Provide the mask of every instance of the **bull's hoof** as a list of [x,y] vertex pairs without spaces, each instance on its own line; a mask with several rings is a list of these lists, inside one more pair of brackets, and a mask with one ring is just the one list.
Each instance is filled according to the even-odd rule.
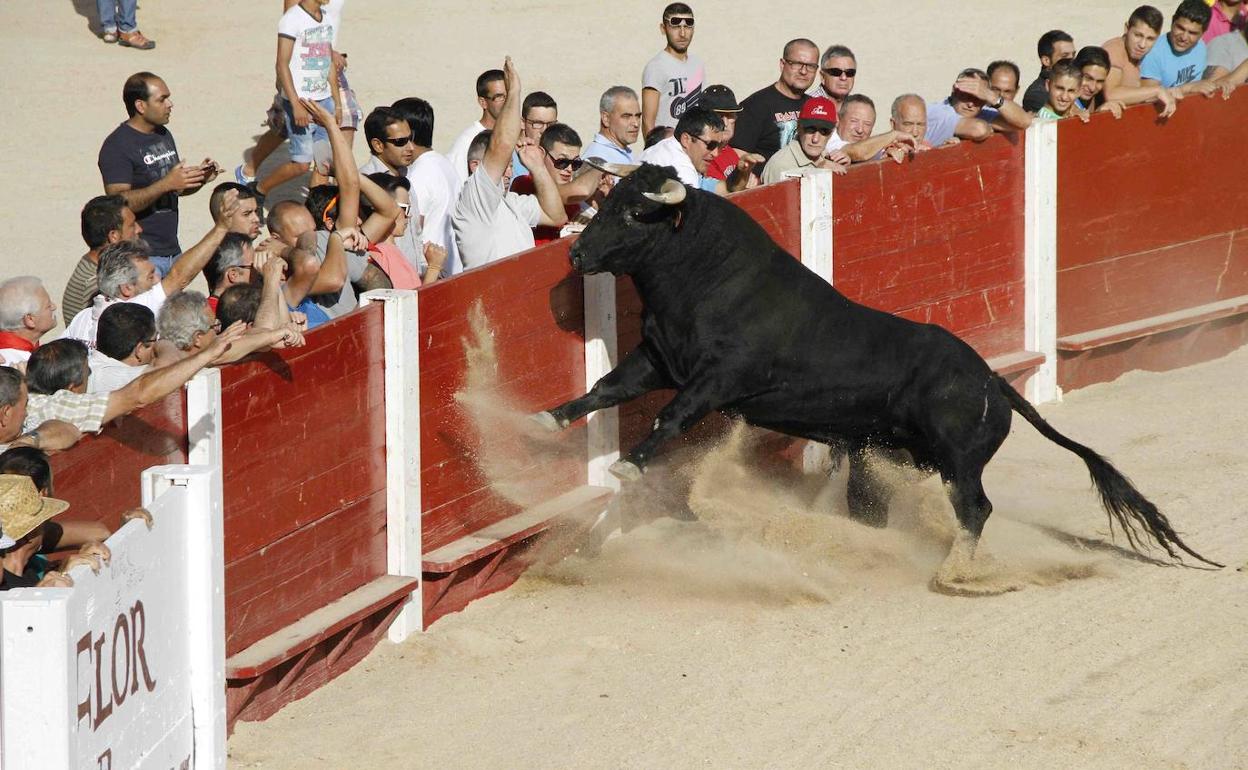
[[545,430],[552,433],[560,431],[568,426],[568,422],[558,420],[550,411],[544,411],[530,415],[530,419]]
[[608,469],[611,474],[622,481],[634,482],[640,480],[642,476],[642,470],[636,465],[626,460],[617,460]]

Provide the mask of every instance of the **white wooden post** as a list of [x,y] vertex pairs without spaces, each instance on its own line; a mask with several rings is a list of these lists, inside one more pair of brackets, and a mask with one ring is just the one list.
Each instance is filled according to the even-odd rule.
[[1056,243],[1058,182],[1057,175],[1058,143],[1058,122],[1045,120],[1033,123],[1025,138],[1025,349],[1044,354],[1045,360],[1027,381],[1025,397],[1037,404],[1061,399],[1061,392],[1057,384],[1057,352],[1056,348],[1057,322],[1057,247]]
[[198,373],[186,386],[188,449],[188,464],[203,465],[218,468],[222,467],[221,375],[219,369],[207,368]]
[[816,169],[800,176],[801,214],[801,261],[807,267],[829,283],[833,283],[833,248],[834,244],[833,221],[833,173],[824,169]]
[[403,608],[388,629],[388,639],[398,644],[412,634],[423,630],[423,584],[422,573],[420,413],[418,293],[410,290],[373,290],[362,295],[360,305],[383,302],[387,476],[387,570],[389,574],[416,577],[420,580]]
[[[606,273],[584,277],[585,357],[585,379],[587,392],[603,376],[612,370],[618,362],[616,291],[616,277]],[[621,482],[607,470],[620,457],[618,407],[596,411],[587,418],[588,456],[588,484],[619,490]]]
[[69,768],[226,768],[226,740],[223,521],[218,468],[177,465],[148,468],[141,477],[142,500],[154,519],[150,531],[140,520],[129,521],[108,539],[112,559],[96,573],[84,565],[71,568],[72,588],[16,588],[0,595],[0,694],[0,724],[3,731],[0,764],[7,768],[44,767]]
[[[210,466],[156,466],[143,471],[141,497],[144,506],[149,507],[170,487],[186,487],[186,508],[176,514],[186,516],[187,546],[185,556],[188,579],[185,599],[189,612],[187,634],[191,647],[190,685],[195,750],[194,767],[226,768],[226,734],[223,497],[222,469],[218,464]],[[220,372],[213,371],[209,383],[216,396],[216,414],[220,414]],[[220,458],[220,433],[216,436],[217,454]]]
[[[833,173],[824,169],[816,169],[800,175],[801,225],[801,262],[818,276],[829,283],[834,283],[834,265],[833,261],[834,239],[833,214]],[[828,460],[830,450],[826,445],[808,440],[803,448],[802,462],[804,473],[815,473],[820,471]]]

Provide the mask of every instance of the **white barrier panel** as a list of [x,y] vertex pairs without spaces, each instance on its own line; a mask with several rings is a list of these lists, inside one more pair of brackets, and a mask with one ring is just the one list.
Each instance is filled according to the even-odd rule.
[[79,768],[97,770],[225,768],[223,536],[219,470],[201,466],[159,466],[143,472],[143,499],[155,522],[150,530],[139,520],[130,521],[107,541],[113,560],[96,575],[83,565],[70,572],[75,586],[65,589],[17,589],[0,594],[0,756],[4,770]]

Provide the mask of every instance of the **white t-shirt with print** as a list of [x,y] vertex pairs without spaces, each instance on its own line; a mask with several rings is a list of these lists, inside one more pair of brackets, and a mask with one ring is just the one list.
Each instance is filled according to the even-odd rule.
[[319,22],[299,5],[295,5],[283,14],[278,24],[278,36],[293,40],[293,49],[289,66],[296,94],[302,98],[322,100],[331,97],[329,77],[332,70],[331,53],[335,32],[332,17],[323,11]]

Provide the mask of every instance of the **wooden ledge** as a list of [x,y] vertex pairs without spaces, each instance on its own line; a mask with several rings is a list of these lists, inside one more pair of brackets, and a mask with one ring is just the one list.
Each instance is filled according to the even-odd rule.
[[555,519],[588,515],[601,511],[614,494],[610,488],[586,485],[575,489],[520,512],[458,539],[424,555],[421,568],[427,573],[447,574],[548,529]]
[[1006,376],[1038,367],[1045,362],[1045,354],[1034,351],[1025,350],[999,356],[986,360],[991,369],[998,374]]
[[405,599],[416,587],[419,579],[412,577],[385,575],[353,591],[284,628],[260,640],[226,660],[226,678],[234,680],[255,678],[381,609]]
[[1236,297],[1117,325],[1060,337],[1057,341],[1057,349],[1064,352],[1081,352],[1193,326],[1238,315],[1248,314],[1248,294]]

